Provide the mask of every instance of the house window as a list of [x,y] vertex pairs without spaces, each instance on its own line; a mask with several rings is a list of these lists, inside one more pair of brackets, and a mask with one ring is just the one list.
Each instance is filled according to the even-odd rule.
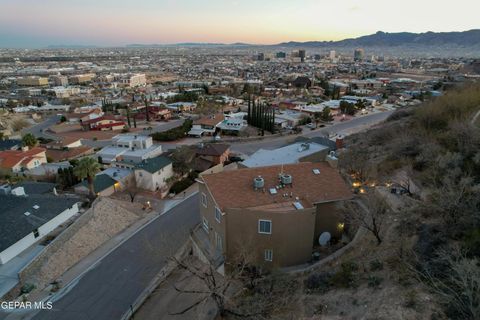
[[259,220],[258,225],[258,232],[264,234],[271,234],[272,230],[272,224],[271,220]]
[[273,261],[273,250],[269,249],[268,249],[264,251],[264,257],[265,261],[271,261],[269,262]]
[[208,220],[204,217],[203,216],[203,220],[202,224],[204,229],[208,234],[209,230],[209,225]]
[[39,230],[38,229],[34,229],[33,232],[34,238],[38,238],[39,236]]
[[222,250],[223,246],[221,234],[220,236],[216,231],[215,234],[215,238],[216,246],[217,250],[223,251]]
[[221,210],[217,207],[215,207],[215,218],[219,224],[221,221]]
[[205,193],[202,193],[201,198],[201,202],[202,204],[206,209],[207,205],[207,197]]

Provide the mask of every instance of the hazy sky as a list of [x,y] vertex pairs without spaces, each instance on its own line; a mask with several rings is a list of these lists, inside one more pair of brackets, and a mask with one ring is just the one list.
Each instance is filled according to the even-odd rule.
[[463,31],[480,27],[478,15],[480,8],[479,0],[314,0],[126,0],[0,0],[0,47],[31,47],[64,44],[90,44],[102,46],[124,45],[132,43],[222,42],[226,43],[241,42],[271,44],[285,41],[336,40],[370,34],[380,30],[390,32]]

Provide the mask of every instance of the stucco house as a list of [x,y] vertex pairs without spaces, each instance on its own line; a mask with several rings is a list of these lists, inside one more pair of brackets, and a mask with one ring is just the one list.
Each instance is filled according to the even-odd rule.
[[17,173],[35,168],[47,162],[46,153],[46,149],[39,147],[34,147],[30,149],[29,147],[23,147],[19,150],[6,150],[0,152],[0,170],[6,172]]
[[161,156],[153,158],[144,160],[140,163],[136,165],[134,170],[135,174],[135,179],[137,187],[143,189],[151,191],[166,191],[168,179],[172,177],[174,174],[172,161],[166,157]]
[[260,267],[268,269],[286,267],[306,263],[312,259],[313,249],[317,246],[320,234],[328,231],[333,238],[340,238],[343,231],[343,216],[335,204],[353,197],[349,186],[344,182],[339,173],[325,162],[319,163],[302,162],[294,164],[241,169],[204,175],[199,178],[199,184],[201,224],[194,232],[193,236],[195,247],[201,256],[208,257],[210,262],[215,261],[217,268],[222,268],[223,262],[233,262],[246,251],[253,256],[253,263]]

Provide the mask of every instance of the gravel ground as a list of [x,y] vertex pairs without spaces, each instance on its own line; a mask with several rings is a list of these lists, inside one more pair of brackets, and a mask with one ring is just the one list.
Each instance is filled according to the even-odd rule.
[[140,218],[137,214],[124,208],[121,201],[105,198],[101,198],[97,203],[93,209],[94,210],[93,217],[68,240],[64,244],[61,248],[52,255],[41,268],[38,273],[38,284],[46,284],[59,277],[66,271],[105,242]]

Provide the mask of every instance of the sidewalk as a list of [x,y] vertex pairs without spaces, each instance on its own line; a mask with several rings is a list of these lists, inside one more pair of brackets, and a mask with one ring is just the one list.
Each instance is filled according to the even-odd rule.
[[37,244],[35,244],[30,247],[6,263],[0,266],[0,298],[2,297],[18,284],[19,280],[18,273],[23,268],[29,263],[43,250],[44,246]]

